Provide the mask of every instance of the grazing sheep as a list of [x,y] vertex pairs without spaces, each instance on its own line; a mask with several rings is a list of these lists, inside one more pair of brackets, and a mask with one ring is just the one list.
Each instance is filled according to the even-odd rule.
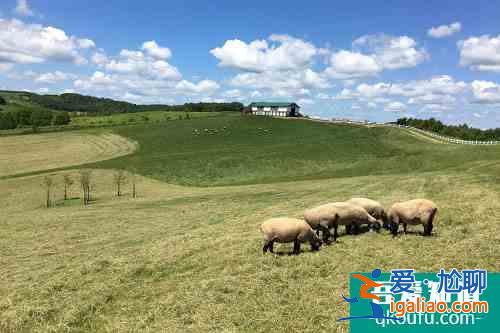
[[338,225],[344,225],[346,226],[367,224],[370,225],[376,223],[376,219],[367,213],[365,209],[359,206],[343,202],[337,202],[319,206],[305,211],[304,216],[304,220],[314,229],[319,233],[320,229],[323,234],[323,241],[327,242],[330,235],[330,229],[334,227],[334,242],[338,237]]
[[400,224],[403,224],[404,231],[406,234],[407,224],[415,225],[422,224],[424,227],[424,235],[430,236],[433,228],[433,223],[437,210],[437,206],[432,201],[424,199],[415,199],[407,201],[396,203],[388,210],[388,220],[390,224],[393,235],[396,235]]
[[294,246],[293,253],[297,255],[300,251],[300,244],[304,242],[309,242],[311,246],[311,250],[315,251],[319,249],[322,243],[322,242],[307,223],[303,220],[291,218],[282,217],[280,218],[272,218],[262,223],[261,228],[264,238],[264,243],[263,252],[266,253],[268,249],[272,254],[274,242],[285,243],[294,242]]
[[360,206],[366,210],[373,217],[379,221],[375,225],[371,226],[374,227],[378,230],[382,224],[385,228],[388,228],[387,216],[383,207],[379,202],[366,198],[361,198],[355,197],[357,198],[352,198],[345,202],[352,204]]

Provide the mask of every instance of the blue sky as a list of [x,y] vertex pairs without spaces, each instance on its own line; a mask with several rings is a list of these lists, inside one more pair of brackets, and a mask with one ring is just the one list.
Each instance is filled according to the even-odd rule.
[[480,128],[500,127],[500,3],[492,1],[378,1],[251,1],[141,1],[67,1],[7,0],[0,3],[0,88],[49,93],[75,92],[143,103],[182,103],[188,101],[239,101],[245,103],[262,100],[298,102],[309,115],[381,121],[388,121],[404,116],[439,118],[448,123],[467,123]]

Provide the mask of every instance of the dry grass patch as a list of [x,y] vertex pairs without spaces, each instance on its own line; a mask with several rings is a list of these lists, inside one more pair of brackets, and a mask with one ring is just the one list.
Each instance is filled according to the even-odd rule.
[[[181,187],[143,178],[138,181],[138,199],[131,199],[129,185],[124,185],[124,197],[117,198],[114,193],[112,170],[93,170],[93,177],[97,200],[87,207],[77,204],[47,209],[43,208],[43,188],[38,195],[35,190],[43,180],[43,175],[0,181],[5,193],[0,199],[4,214],[1,220],[0,256],[0,331],[80,331],[257,332],[271,331],[288,332],[348,331],[346,324],[339,325],[335,319],[347,313],[347,307],[339,302],[340,292],[346,291],[348,274],[353,271],[368,271],[376,267],[386,270],[396,267],[410,267],[422,271],[435,271],[442,267],[459,269],[477,267],[498,271],[500,239],[494,222],[500,220],[500,204],[497,199],[498,183],[485,186],[477,181],[479,176],[448,175],[432,173],[418,176],[397,176],[360,177],[245,186],[202,188]],[[394,240],[388,232],[345,236],[341,235],[337,244],[325,247],[316,253],[311,253],[308,246],[303,246],[301,256],[288,256],[291,245],[279,245],[275,249],[285,255],[262,255],[259,225],[264,219],[274,216],[300,216],[304,208],[328,201],[344,200],[354,195],[363,195],[377,199],[387,206],[394,201],[423,196],[433,199],[440,208],[433,238],[415,234],[401,235]],[[62,173],[56,173],[54,179],[62,179]]]
[[54,133],[27,135],[0,137],[0,177],[36,171],[65,167],[104,160],[133,153],[137,148],[137,144],[123,137],[116,134],[107,133],[101,134],[95,134],[80,132],[63,132],[59,133]]

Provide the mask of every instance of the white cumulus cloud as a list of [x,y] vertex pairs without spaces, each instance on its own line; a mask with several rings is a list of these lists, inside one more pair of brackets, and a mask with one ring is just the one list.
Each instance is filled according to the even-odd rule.
[[154,58],[161,60],[169,59],[171,57],[171,53],[170,49],[165,47],[160,47],[154,40],[152,41],[148,41],[143,43],[142,48],[142,50],[146,52],[146,53]]
[[54,71],[56,72],[49,72],[45,73],[37,74],[34,75],[34,80],[36,83],[55,84],[55,83],[70,80],[72,80],[76,79],[76,75],[59,71]]
[[437,27],[432,27],[427,31],[428,35],[429,36],[433,38],[442,38],[450,36],[460,31],[462,27],[460,22],[455,22],[448,25],[441,25]]
[[272,35],[266,40],[257,40],[247,43],[238,39],[227,40],[222,47],[216,47],[209,52],[219,60],[219,65],[223,67],[230,67],[245,71],[255,72],[274,71],[293,70],[307,67],[311,62],[313,57],[319,53],[314,45],[308,42],[286,35]]
[[385,70],[391,70],[415,67],[429,58],[429,55],[424,48],[418,48],[416,41],[408,36],[392,36],[381,34],[375,35],[366,35],[356,39],[353,43],[353,51],[343,50],[333,53],[330,57],[329,65],[324,72],[331,77],[339,79],[349,79],[374,76]]
[[322,89],[330,87],[330,85],[323,75],[310,69],[304,69],[306,70],[290,71],[271,71],[260,73],[247,72],[238,74],[228,82],[233,86],[241,88],[247,88],[257,90],[267,90],[274,96],[280,96],[284,97],[304,95],[304,91],[312,89]]
[[379,73],[383,69],[376,61],[373,56],[361,54],[361,53],[342,50],[331,55],[330,60],[330,66],[325,71],[326,74],[334,78],[341,79],[355,78],[373,76]]
[[465,40],[460,41],[457,43],[460,53],[460,64],[474,70],[483,71],[500,72],[500,34],[496,37],[491,37],[488,35],[484,35],[479,37],[471,37]]
[[402,112],[406,110],[406,105],[400,102],[396,101],[388,103],[384,108],[384,111],[391,112]]
[[193,83],[185,80],[181,80],[183,81],[178,82],[175,88],[179,91],[190,94],[211,94],[220,88],[219,84],[214,81],[210,80],[203,80],[197,83]]
[[14,10],[18,15],[25,16],[34,16],[34,12],[30,7],[27,1],[28,0],[17,0],[17,4]]
[[[84,41],[73,36],[68,36],[63,30],[49,26],[45,27],[37,24],[27,24],[19,20],[13,19],[12,20],[0,19],[0,63],[16,63],[25,64],[42,63],[48,61],[67,61],[79,64],[83,64],[87,61],[82,53],[81,43]],[[84,44],[89,44],[90,40],[85,39]]]
[[476,80],[471,83],[473,95],[475,100],[475,102],[485,104],[495,104],[500,103],[500,85],[496,82]]
[[374,103],[387,104],[385,109],[396,109],[388,106],[394,98],[407,100],[407,104],[420,106],[435,109],[449,109],[453,106],[456,106],[461,98],[469,91],[469,85],[462,81],[456,81],[451,76],[445,75],[433,77],[427,80],[420,80],[397,83],[378,82],[373,84],[361,83],[354,90],[348,89],[344,89],[333,98],[337,100],[356,100],[363,103]]
[[77,40],[79,47],[83,49],[94,48],[96,46],[94,42],[94,41],[84,38],[86,39],[79,39]]
[[[158,60],[158,57],[149,56],[151,49],[147,49],[147,55],[140,51],[124,49],[120,53],[118,58],[109,60],[103,66],[107,71],[117,73],[124,74],[137,75],[142,77],[146,77],[171,80],[180,80],[182,76],[176,67],[173,66],[164,60]],[[97,63],[106,61],[107,57],[106,58],[102,55],[94,54],[92,60]]]
[[429,55],[424,48],[418,48],[417,43],[415,40],[407,36],[393,36],[382,34],[378,34],[374,35],[366,35],[356,39],[353,43],[353,47],[369,52],[379,65],[384,69],[393,69],[410,68],[415,67],[429,58]]

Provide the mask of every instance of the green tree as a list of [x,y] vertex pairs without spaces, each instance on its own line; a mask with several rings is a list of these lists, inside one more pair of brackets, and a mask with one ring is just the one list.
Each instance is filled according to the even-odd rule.
[[10,112],[0,112],[0,130],[11,129],[13,129],[17,127],[17,124],[14,117],[13,116]]
[[44,126],[48,126],[52,124],[52,120],[53,116],[52,112],[47,110],[36,110],[32,112],[31,119],[31,125],[33,129],[34,132],[37,132],[39,127]]
[[70,123],[71,119],[68,112],[59,112],[55,115],[54,120],[54,125],[66,125]]
[[7,103],[5,99],[1,96],[0,97],[0,105],[6,105]]
[[18,126],[31,126],[31,122],[32,112],[30,109],[23,109],[14,113],[15,118],[17,122]]

